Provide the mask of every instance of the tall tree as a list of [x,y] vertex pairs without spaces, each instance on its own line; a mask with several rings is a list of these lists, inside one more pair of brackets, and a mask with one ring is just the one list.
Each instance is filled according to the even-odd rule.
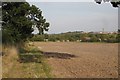
[[2,39],[3,39],[3,43],[9,43],[14,44],[22,42],[25,42],[27,39],[28,38],[32,36],[32,32],[34,31],[33,25],[36,25],[37,29],[38,27],[39,33],[39,34],[43,34],[45,32],[43,31],[48,31],[49,23],[45,21],[47,20],[42,16],[42,11],[34,5],[30,6],[29,3],[25,2],[3,2],[2,5],[2,22],[3,20],[2,26],[2,30],[3,34]]

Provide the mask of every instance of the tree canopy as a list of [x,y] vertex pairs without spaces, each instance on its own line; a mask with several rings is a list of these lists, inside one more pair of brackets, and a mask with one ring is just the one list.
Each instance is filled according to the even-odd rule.
[[119,7],[120,5],[120,0],[99,0],[95,0],[96,3],[101,4],[102,1],[105,2],[110,2],[111,3],[113,7]]
[[42,11],[34,5],[30,6],[29,3],[25,2],[3,2],[2,5],[2,36],[3,34],[2,38],[3,43],[8,43],[15,44],[21,42],[25,42],[27,39],[28,38],[32,36],[32,32],[34,31],[33,25],[34,25],[38,28],[39,32],[39,34],[43,34],[45,32],[43,31],[48,31],[48,28],[50,24],[48,23],[44,17],[43,15],[42,17]]

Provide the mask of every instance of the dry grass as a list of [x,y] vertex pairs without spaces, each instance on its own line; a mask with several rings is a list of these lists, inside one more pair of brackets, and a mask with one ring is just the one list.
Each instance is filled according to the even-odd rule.
[[5,78],[44,78],[51,77],[51,75],[49,73],[49,66],[48,68],[47,63],[45,59],[42,60],[42,63],[28,62],[30,63],[21,63],[19,62],[18,53],[17,49],[14,47],[7,47],[6,50],[7,55],[3,56],[2,59],[2,77]]

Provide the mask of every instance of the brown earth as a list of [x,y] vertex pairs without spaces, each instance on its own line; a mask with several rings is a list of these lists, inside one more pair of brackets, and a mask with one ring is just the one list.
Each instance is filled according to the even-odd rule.
[[118,45],[116,42],[115,44],[109,43],[88,43],[70,42],[34,42],[34,45],[38,46],[39,49],[43,51],[44,51],[44,55],[47,57],[48,63],[51,67],[52,69],[52,73],[55,77],[60,78],[104,78],[117,78],[118,76]]

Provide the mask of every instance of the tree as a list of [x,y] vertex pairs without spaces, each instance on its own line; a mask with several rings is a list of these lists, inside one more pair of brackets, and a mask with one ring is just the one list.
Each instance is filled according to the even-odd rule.
[[118,29],[118,33],[120,34],[120,29]]
[[34,24],[34,26],[35,24],[39,31],[39,34],[44,34],[44,31],[48,31],[48,28],[50,24],[48,22],[47,23],[45,18],[44,20],[44,17],[42,15],[42,11],[34,5],[32,5],[31,8],[31,13],[32,15],[28,17],[31,18],[33,20]]
[[118,43],[120,43],[120,33],[119,35],[118,33],[116,38]]
[[3,43],[9,43],[14,44],[19,43],[23,42],[22,43],[26,41],[27,39],[28,38],[32,36],[32,32],[34,31],[33,26],[34,25],[36,25],[39,31],[39,34],[43,34],[45,32],[43,31],[48,31],[49,23],[45,21],[47,20],[42,16],[42,11],[34,5],[30,6],[29,3],[25,2],[3,2],[2,5],[2,22],[3,20],[2,26],[2,30],[3,34],[2,38]]
[[111,3],[113,7],[119,7],[120,5],[120,0],[95,0],[96,3],[101,4],[102,1],[106,2],[110,2]]

